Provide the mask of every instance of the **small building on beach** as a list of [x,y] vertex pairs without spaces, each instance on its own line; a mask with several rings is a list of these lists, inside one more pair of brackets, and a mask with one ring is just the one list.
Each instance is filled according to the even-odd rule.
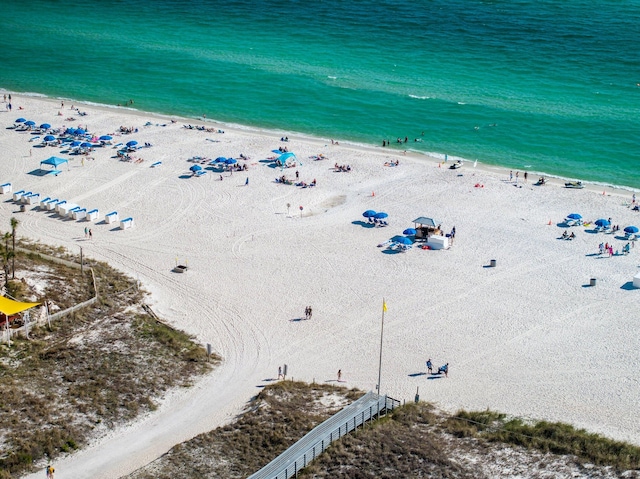
[[442,235],[441,226],[440,222],[431,218],[425,217],[420,217],[413,220],[414,226],[416,233],[415,237],[417,241],[427,241],[430,236],[434,235],[438,236]]

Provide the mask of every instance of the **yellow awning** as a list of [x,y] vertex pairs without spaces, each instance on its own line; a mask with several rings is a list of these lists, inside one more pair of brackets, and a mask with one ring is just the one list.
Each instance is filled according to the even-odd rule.
[[30,303],[15,301],[5,297],[0,296],[0,312],[8,316],[14,315],[21,312],[32,308],[41,304],[42,303]]

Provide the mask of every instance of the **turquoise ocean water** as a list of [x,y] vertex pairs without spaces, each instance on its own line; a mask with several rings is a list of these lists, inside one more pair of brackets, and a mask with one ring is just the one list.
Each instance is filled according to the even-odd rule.
[[[277,130],[378,145],[389,138],[394,148],[453,155],[496,165],[640,189],[640,34],[640,0],[488,0],[381,0],[251,1],[111,0],[87,1],[30,0],[26,2],[2,0],[0,38],[0,88],[114,105],[132,99],[139,110],[196,117],[206,113],[207,118]],[[409,137],[408,144],[395,144],[397,138]]]

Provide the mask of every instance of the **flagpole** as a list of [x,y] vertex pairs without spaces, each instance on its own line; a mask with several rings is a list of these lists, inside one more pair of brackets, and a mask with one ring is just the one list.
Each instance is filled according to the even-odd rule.
[[383,342],[384,320],[384,315],[386,308],[386,303],[383,297],[383,306],[382,310],[381,329],[380,346],[379,359],[379,368],[377,388],[378,396],[380,396],[381,369],[382,363],[382,354]]

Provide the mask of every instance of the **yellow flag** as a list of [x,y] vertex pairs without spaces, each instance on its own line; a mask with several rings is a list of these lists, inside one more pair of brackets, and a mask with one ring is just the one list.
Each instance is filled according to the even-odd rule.
[[383,312],[387,312],[387,308],[386,301],[383,300]]

